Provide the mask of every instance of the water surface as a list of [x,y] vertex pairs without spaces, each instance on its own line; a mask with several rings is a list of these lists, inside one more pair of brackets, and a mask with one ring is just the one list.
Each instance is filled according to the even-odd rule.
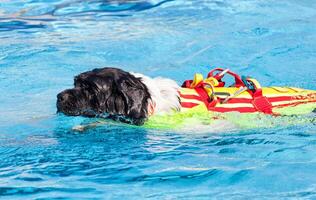
[[228,68],[239,73],[255,77],[264,85],[287,85],[315,89],[316,75],[316,3],[311,0],[296,1],[292,0],[279,1],[265,0],[154,0],[150,1],[80,0],[42,0],[10,1],[0,1],[0,178],[0,199],[43,199],[47,198],[90,199],[138,199],[142,198],[159,199],[250,199],[316,198],[316,135],[315,116],[309,116],[312,120],[308,123],[286,126],[279,125],[266,129],[261,128],[231,132],[202,132],[160,131],[109,124],[90,130],[82,134],[71,131],[71,127],[86,121],[86,119],[59,116],[55,115],[56,93],[73,85],[73,75],[101,66],[116,66],[128,71],[133,71],[152,76],[163,76],[171,78],[181,84],[183,80],[191,78],[195,72],[206,73],[213,66]]

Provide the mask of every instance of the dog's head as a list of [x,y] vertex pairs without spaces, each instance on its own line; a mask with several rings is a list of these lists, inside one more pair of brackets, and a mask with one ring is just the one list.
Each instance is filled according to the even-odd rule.
[[106,114],[112,118],[138,125],[142,125],[148,116],[148,103],[150,99],[150,94],[147,87],[142,82],[140,79],[129,73],[116,68],[101,68],[79,74],[74,80],[74,88],[65,90],[57,95],[57,112],[61,112],[70,116],[78,116],[80,115],[90,117],[98,116]]

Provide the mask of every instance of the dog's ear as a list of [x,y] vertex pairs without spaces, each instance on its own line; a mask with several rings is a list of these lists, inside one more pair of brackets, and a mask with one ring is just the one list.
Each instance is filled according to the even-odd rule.
[[148,116],[148,110],[147,112],[148,105],[148,101],[150,97],[149,91],[148,90],[145,85],[141,82],[141,80],[131,75],[130,77],[125,77],[120,80],[117,84],[119,90],[123,96],[124,99],[127,106],[127,112],[126,110],[127,115],[132,121],[134,124],[139,125],[143,124],[145,120]]

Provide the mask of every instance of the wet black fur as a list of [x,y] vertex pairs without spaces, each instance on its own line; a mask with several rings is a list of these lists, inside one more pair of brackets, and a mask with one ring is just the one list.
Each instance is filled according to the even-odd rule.
[[76,116],[97,117],[106,116],[111,118],[117,120],[138,125],[142,125],[148,116],[147,107],[148,109],[148,101],[150,98],[150,94],[147,87],[142,82],[142,81],[131,74],[120,69],[114,68],[101,68],[79,74],[74,79],[74,88],[65,90],[57,95],[57,112],[60,112],[70,116]]

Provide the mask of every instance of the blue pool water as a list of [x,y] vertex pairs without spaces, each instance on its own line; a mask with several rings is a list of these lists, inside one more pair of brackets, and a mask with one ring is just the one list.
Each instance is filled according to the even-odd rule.
[[158,199],[259,199],[316,198],[316,131],[315,116],[309,116],[311,122],[286,126],[279,124],[272,128],[261,128],[228,132],[224,129],[215,134],[212,130],[200,133],[198,128],[193,132],[147,130],[143,128],[128,127],[109,123],[82,133],[72,132],[71,127],[87,122],[86,118],[57,116],[55,106],[56,94],[62,90],[72,86],[72,76],[84,71],[103,66],[118,66],[128,71],[134,71],[153,76],[164,76],[174,79],[180,84],[183,80],[191,78],[195,72],[207,73],[211,66],[227,67],[239,73],[253,75],[264,85],[290,85],[316,90],[316,3],[312,0],[263,0],[141,0],[137,1],[109,0],[35,0],[17,1],[1,0],[0,5],[0,187],[1,199]]

